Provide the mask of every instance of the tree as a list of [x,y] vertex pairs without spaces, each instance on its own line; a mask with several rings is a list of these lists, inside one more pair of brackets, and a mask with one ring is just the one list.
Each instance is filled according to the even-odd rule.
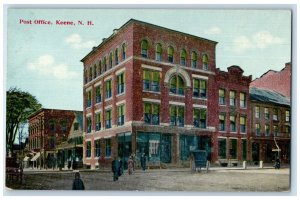
[[29,116],[39,110],[42,106],[34,96],[27,92],[21,91],[20,89],[16,88],[10,88],[6,93],[6,153],[13,152],[13,144],[14,142],[19,129],[22,124],[26,123]]

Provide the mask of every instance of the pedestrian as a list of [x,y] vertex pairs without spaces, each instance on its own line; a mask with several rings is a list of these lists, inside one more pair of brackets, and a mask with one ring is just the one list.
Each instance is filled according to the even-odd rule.
[[145,153],[142,153],[141,160],[140,159],[141,163],[141,166],[144,172],[146,169],[146,158]]
[[69,170],[70,170],[72,162],[71,159],[71,157],[69,157],[68,162],[68,167],[67,165],[68,169]]
[[113,177],[113,181],[117,181],[119,176],[118,173],[119,175],[119,170],[120,164],[118,160],[117,160],[115,156],[114,159],[112,162],[112,167]]
[[131,157],[133,161],[133,171],[135,171],[136,163],[136,157],[134,153],[133,154],[132,152]]
[[123,173],[123,162],[121,158],[119,157],[118,156],[119,166],[118,174],[120,177]]
[[130,176],[133,172],[134,167],[134,163],[131,155],[128,160],[128,172]]
[[78,172],[75,173],[75,178],[73,182],[73,185],[72,190],[85,190],[85,187],[83,182],[80,178],[80,173]]
[[195,159],[193,153],[190,153],[189,159],[190,163],[190,168],[191,172],[194,172],[196,170],[195,167]]

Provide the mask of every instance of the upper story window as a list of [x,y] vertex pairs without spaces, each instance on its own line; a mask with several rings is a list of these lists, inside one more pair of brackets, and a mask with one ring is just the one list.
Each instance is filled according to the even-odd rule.
[[106,126],[105,125],[106,129],[112,128],[112,110],[110,109],[108,110],[106,110],[106,122],[105,124]]
[[265,136],[270,136],[270,127],[267,123],[265,126]]
[[106,55],[103,59],[104,72],[105,71],[109,70],[108,69],[107,64],[107,60]]
[[240,106],[241,108],[245,108],[246,106],[246,94],[243,92],[241,92],[240,95]]
[[124,93],[125,89],[125,86],[124,73],[123,73],[117,76],[117,85],[118,83],[117,87],[117,91],[119,95],[120,94]]
[[279,130],[278,125],[274,125],[273,128],[274,136],[278,136],[279,134]]
[[96,87],[96,94],[95,99],[96,97],[96,103],[100,103],[101,101],[101,86],[100,85]]
[[49,121],[49,128],[51,131],[55,131],[55,121],[56,120],[52,119],[50,120]]
[[108,80],[107,82],[106,80],[106,99],[113,97],[112,96],[112,80]]
[[170,108],[170,124],[171,126],[175,126],[184,127],[184,108],[183,106],[179,106],[171,105]]
[[206,118],[207,120],[206,114],[206,110],[204,109],[194,109],[194,118],[193,116],[194,125],[195,127],[206,128]]
[[230,115],[230,132],[236,132],[236,116],[234,115]]
[[230,91],[230,106],[236,106],[236,92],[234,91]]
[[268,119],[270,118],[269,109],[270,108],[264,108],[264,111],[265,119],[269,120]]
[[168,53],[167,51],[168,55],[168,62],[173,63],[174,61],[174,48],[171,46],[168,47]]
[[219,114],[219,131],[225,131],[226,123],[225,118],[225,114],[221,113],[223,114]]
[[125,110],[125,105],[124,104],[119,106],[118,107],[118,126],[120,126],[124,125],[125,121],[125,112],[124,108]]
[[197,66],[197,53],[194,51],[193,50],[191,57],[191,66],[192,68],[196,68]]
[[160,107],[159,104],[151,103],[146,102],[145,104],[144,102],[144,122],[149,124],[158,125],[159,125],[160,121],[160,110],[159,112]]
[[91,66],[89,69],[89,80],[91,81],[93,78],[93,71]]
[[91,117],[87,117],[86,120],[86,131],[87,133],[91,133],[92,127],[92,118]]
[[261,130],[260,125],[259,123],[256,123],[255,127],[257,128],[255,128],[256,132],[256,136],[260,136],[260,128]]
[[259,119],[260,117],[260,107],[256,106],[255,107],[255,118]]
[[63,119],[60,123],[61,129],[62,132],[66,132],[67,130],[67,122],[64,120]]
[[92,105],[92,91],[91,90],[87,92],[87,107],[91,107]]
[[285,133],[290,133],[291,131],[291,127],[288,125],[286,125],[285,128]]
[[98,69],[98,75],[101,75],[102,71],[102,64],[100,59]]
[[91,141],[86,141],[86,157],[91,157]]
[[240,116],[240,132],[242,133],[246,133],[246,117],[244,116]]
[[96,139],[98,140],[94,140],[94,155],[95,157],[99,157],[101,152],[100,143],[100,139]]
[[285,120],[286,122],[290,122],[290,112],[291,111],[287,110],[285,112]]
[[118,65],[119,61],[119,52],[118,48],[116,48],[114,57],[115,59],[115,65]]
[[187,54],[185,49],[184,48],[181,52],[180,57],[180,65],[186,66],[186,62]]
[[198,79],[193,79],[193,95],[194,97],[207,98],[207,82],[206,80]]
[[107,157],[111,157],[111,139],[110,138],[106,138],[105,141],[105,156]]
[[157,71],[145,70],[143,72],[143,89],[147,91],[151,91],[158,92],[160,91],[160,72]]
[[176,75],[172,77],[170,83],[170,91],[173,95],[174,94],[184,95],[184,82],[182,78],[180,76]]
[[207,54],[204,54],[202,57],[203,68],[204,70],[208,70],[208,58]]
[[86,69],[84,72],[84,83],[86,84],[88,81],[88,73]]
[[79,129],[79,123],[77,122],[75,122],[73,127],[73,131],[78,131]]
[[156,58],[154,58],[158,61],[162,61],[162,45],[161,44],[157,44],[156,47]]
[[94,71],[93,69],[94,75],[93,77],[96,78],[97,76],[97,67],[98,66],[94,65]]
[[124,61],[126,58],[126,46],[125,42],[122,46],[122,60]]
[[145,58],[149,57],[148,56],[148,41],[147,40],[143,40],[141,43],[141,56]]
[[278,121],[278,110],[279,109],[275,108],[273,110],[273,120]]
[[223,89],[219,89],[219,104],[221,105],[225,105],[225,90]]
[[96,113],[96,121],[95,119],[96,123],[96,131],[100,131],[101,129],[101,123],[102,119],[100,111],[99,113]]
[[114,53],[110,52],[109,59],[109,68],[112,68],[113,64],[113,54]]

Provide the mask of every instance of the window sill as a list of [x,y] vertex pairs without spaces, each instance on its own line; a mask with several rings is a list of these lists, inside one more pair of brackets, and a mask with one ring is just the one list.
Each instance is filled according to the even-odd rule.
[[148,90],[143,90],[143,92],[151,93],[156,94],[161,94],[161,92],[159,92]]
[[124,91],[123,93],[117,94],[116,97],[118,97],[126,94],[125,93]]
[[184,98],[185,98],[185,95],[181,95],[170,93],[169,92],[169,96],[179,97]]
[[230,134],[237,134],[237,132],[236,131],[232,132],[234,131],[230,131]]
[[105,102],[112,100],[112,97],[105,99]]
[[240,107],[240,109],[247,109],[247,107]]
[[197,97],[192,96],[194,97],[191,98],[199,100],[203,100],[207,101],[207,98]]
[[219,106],[226,107],[226,104],[219,104]]
[[99,102],[94,105],[95,106],[101,105],[101,103],[103,102]]

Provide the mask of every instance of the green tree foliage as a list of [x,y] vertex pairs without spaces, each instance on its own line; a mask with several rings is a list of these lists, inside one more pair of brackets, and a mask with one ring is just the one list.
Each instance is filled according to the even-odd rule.
[[27,92],[21,91],[20,89],[16,88],[10,88],[6,93],[6,152],[12,152],[13,148],[13,144],[15,140],[18,130],[21,125],[22,124],[26,123],[29,116],[40,109],[42,106],[34,96]]

